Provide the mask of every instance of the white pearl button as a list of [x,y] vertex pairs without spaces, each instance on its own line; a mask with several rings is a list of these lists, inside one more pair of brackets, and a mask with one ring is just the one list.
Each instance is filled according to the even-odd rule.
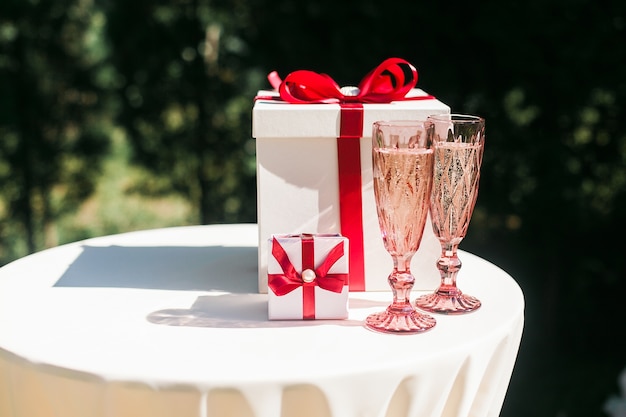
[[309,283],[314,281],[316,277],[316,275],[314,271],[310,269],[307,269],[303,271],[301,275],[304,282]]
[[359,87],[353,86],[345,86],[340,88],[341,93],[345,96],[355,97],[359,95],[360,91]]

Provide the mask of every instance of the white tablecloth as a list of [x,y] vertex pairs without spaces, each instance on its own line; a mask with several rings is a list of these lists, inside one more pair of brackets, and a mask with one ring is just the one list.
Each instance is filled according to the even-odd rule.
[[487,261],[466,252],[459,253],[463,264],[458,281],[461,288],[482,300],[483,308],[464,316],[437,316],[436,328],[418,335],[388,335],[367,330],[362,323],[367,314],[385,308],[392,298],[389,292],[350,293],[348,320],[316,321],[269,321],[267,317],[267,295],[257,293],[257,225],[239,224],[158,229],[96,238],[57,247],[22,258],[0,269],[0,417],[208,417],[212,416],[299,417],[499,416],[514,365],[523,329],[524,299],[520,288],[508,274]]

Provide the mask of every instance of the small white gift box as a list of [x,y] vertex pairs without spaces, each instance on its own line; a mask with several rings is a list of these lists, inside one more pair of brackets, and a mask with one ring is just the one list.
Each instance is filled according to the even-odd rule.
[[[267,293],[267,280],[268,240],[272,234],[306,231],[313,233],[338,233],[350,239],[350,291],[385,291],[390,289],[387,279],[392,269],[392,259],[384,247],[377,218],[372,179],[372,149],[371,138],[373,122],[380,120],[407,120],[425,118],[432,114],[450,113],[450,107],[419,89],[413,87],[403,99],[387,103],[339,104],[292,104],[279,100],[276,91],[259,91],[253,110],[252,134],[256,141],[257,179],[257,220],[259,227],[259,292]],[[412,272],[416,279],[414,290],[435,290],[440,280],[436,264],[441,249],[428,219],[421,244],[411,263]],[[344,183],[350,183],[352,188],[345,191]]]
[[348,259],[349,243],[347,239],[339,235],[320,235],[302,234],[300,235],[274,235],[269,241],[270,252],[268,262],[268,315],[270,320],[344,319],[348,317],[349,271]]

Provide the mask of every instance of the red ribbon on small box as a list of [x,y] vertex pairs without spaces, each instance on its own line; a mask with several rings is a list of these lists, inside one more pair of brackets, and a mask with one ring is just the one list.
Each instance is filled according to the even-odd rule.
[[[401,58],[389,58],[384,61],[362,79],[358,86],[342,88],[328,75],[305,70],[299,70],[291,73],[282,81],[275,70],[268,75],[269,82],[280,93],[280,99],[292,104],[339,104],[341,108],[340,119],[340,134],[337,141],[338,156],[340,216],[341,234],[350,240],[349,252],[350,291],[365,291],[364,247],[362,209],[362,189],[360,151],[360,141],[363,129],[363,103],[389,103],[393,101],[435,99],[430,95],[410,97],[405,96],[417,83],[418,74],[414,66]],[[277,99],[272,97],[256,97],[256,99]]]
[[341,293],[348,278],[348,274],[329,274],[328,272],[331,268],[344,254],[344,246],[343,241],[333,247],[323,262],[315,269],[314,237],[310,234],[300,234],[302,245],[302,273],[297,272],[284,249],[276,238],[272,239],[272,255],[279,263],[283,272],[282,274],[268,274],[268,286],[276,295],[281,296],[287,294],[300,287],[303,289],[303,319],[315,319],[315,286],[337,293]]

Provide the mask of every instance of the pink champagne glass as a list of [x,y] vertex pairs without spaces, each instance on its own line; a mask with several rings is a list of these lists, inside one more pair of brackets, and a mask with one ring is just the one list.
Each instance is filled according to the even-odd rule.
[[408,334],[422,332],[432,328],[437,322],[432,316],[418,311],[410,302],[410,292],[414,285],[415,279],[410,270],[411,259],[419,248],[427,218],[432,185],[433,151],[430,144],[429,124],[425,121],[378,121],[373,124],[373,184],[380,229],[385,248],[393,259],[393,269],[387,280],[393,292],[393,301],[384,311],[372,314],[367,317],[365,323],[368,328],[382,332]]
[[434,233],[441,243],[442,252],[437,264],[441,277],[440,287],[433,293],[424,295],[416,299],[416,306],[426,311],[447,314],[460,314],[474,311],[481,306],[481,301],[474,297],[463,293],[457,286],[457,276],[462,264],[457,255],[458,246],[466,234],[477,198],[485,135],[485,122],[483,118],[469,115],[447,114],[428,117],[434,126],[433,146],[434,152],[434,175],[430,205],[431,219]]

